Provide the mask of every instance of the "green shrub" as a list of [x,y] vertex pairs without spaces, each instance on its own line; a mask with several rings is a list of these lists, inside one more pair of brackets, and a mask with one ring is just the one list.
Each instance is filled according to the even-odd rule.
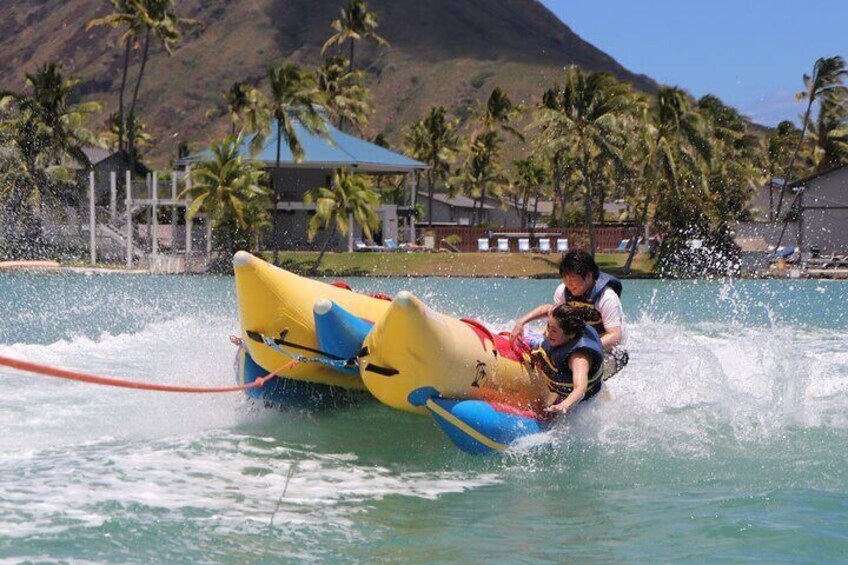
[[462,240],[461,236],[457,234],[450,234],[444,238],[445,241],[451,245],[456,246],[460,244]]

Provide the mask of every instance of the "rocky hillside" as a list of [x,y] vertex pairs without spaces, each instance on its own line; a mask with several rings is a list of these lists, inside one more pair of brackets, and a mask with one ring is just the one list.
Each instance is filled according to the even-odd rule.
[[[358,46],[356,66],[366,70],[376,110],[364,135],[369,137],[381,132],[396,142],[404,125],[420,118],[432,106],[440,103],[462,118],[497,85],[505,89],[515,101],[537,102],[543,90],[556,82],[564,65],[576,64],[589,70],[608,70],[642,90],[653,91],[657,86],[648,76],[632,74],[607,55],[581,39],[536,0],[369,0],[368,4],[381,20],[378,32],[392,44],[388,51]],[[331,34],[330,21],[338,17],[343,0],[182,0],[178,6],[179,15],[198,20],[202,25],[190,30],[171,58],[159,47],[152,51],[140,93],[140,117],[159,141],[148,157],[161,166],[174,156],[179,140],[187,140],[192,148],[204,147],[211,138],[227,130],[227,121],[209,110],[222,107],[223,94],[235,81],[246,80],[261,85],[268,65],[287,59],[306,65],[318,65],[321,45]],[[107,12],[111,6],[106,0],[21,0],[1,3],[0,16],[0,90],[22,88],[24,75],[45,61],[61,61],[66,74],[82,77],[81,96],[105,102],[101,122],[116,108],[122,61],[119,32],[102,29],[85,30],[86,22]]]

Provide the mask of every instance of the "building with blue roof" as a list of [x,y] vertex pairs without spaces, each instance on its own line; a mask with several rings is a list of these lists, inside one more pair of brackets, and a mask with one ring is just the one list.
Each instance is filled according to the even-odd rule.
[[[307,240],[307,230],[310,217],[314,214],[315,205],[303,203],[305,193],[311,189],[330,185],[334,170],[349,169],[357,173],[372,175],[403,175],[408,192],[407,205],[383,204],[378,211],[381,218],[381,239],[392,239],[396,241],[415,241],[413,205],[417,173],[427,168],[426,164],[339,130],[325,115],[326,135],[311,134],[295,117],[293,121],[298,140],[304,151],[303,159],[297,163],[285,142],[281,140],[279,169],[275,169],[277,146],[277,122],[272,123],[271,132],[261,150],[253,153],[249,149],[251,138],[246,138],[238,150],[245,160],[261,163],[272,175],[277,192],[274,228],[267,233],[263,244],[268,249],[273,248],[275,237],[281,249],[317,249],[324,243],[320,235],[312,243]],[[181,166],[190,167],[192,163],[210,159],[212,155],[210,149],[178,161]],[[337,241],[331,242],[330,249],[342,250],[348,248],[350,243],[337,234]],[[361,229],[355,225],[352,238],[361,237]]]

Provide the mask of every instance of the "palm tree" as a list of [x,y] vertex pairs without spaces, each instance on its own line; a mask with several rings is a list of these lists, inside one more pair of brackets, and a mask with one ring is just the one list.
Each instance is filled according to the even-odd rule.
[[713,157],[709,163],[708,192],[699,196],[699,201],[713,225],[714,231],[725,233],[730,230],[726,227],[730,221],[741,219],[749,214],[745,207],[752,193],[758,184],[762,182],[763,146],[761,136],[749,132],[747,124],[737,110],[725,104],[715,95],[707,95],[698,100],[697,108],[709,126],[707,131],[712,147],[711,151]]
[[244,81],[236,81],[224,95],[226,106],[226,110],[231,122],[231,136],[235,136],[243,128],[244,114],[251,105],[251,93],[252,87]]
[[182,27],[197,25],[196,20],[178,17],[173,10],[175,0],[130,0],[136,5],[135,12],[137,18],[140,22],[140,27],[144,32],[145,36],[140,66],[129,109],[127,121],[127,150],[130,160],[130,169],[134,168],[134,157],[135,133],[133,129],[135,114],[139,91],[148,59],[151,36],[155,36],[163,46],[169,56],[173,56],[173,51],[182,37]]
[[848,89],[840,91],[834,90],[832,96],[822,99],[818,115],[815,123],[810,125],[811,132],[815,141],[814,160],[815,172],[821,173],[848,162]]
[[592,163],[599,160],[620,160],[620,146],[624,144],[621,133],[623,118],[632,106],[632,91],[628,84],[617,81],[610,73],[600,72],[585,73],[579,67],[569,66],[565,73],[565,84],[562,90],[556,94],[556,103],[549,102],[540,112],[542,121],[547,124],[542,134],[548,138],[558,137],[570,144],[579,160],[584,182],[584,206],[589,238],[590,253],[594,254],[595,249],[592,204],[594,189]]
[[[775,177],[778,173],[781,166],[789,161],[800,132],[791,121],[786,120],[779,123],[775,129],[769,133],[766,139],[765,160],[765,167],[769,193],[769,204],[768,219],[772,223],[775,218],[774,193],[773,189],[775,182]],[[790,172],[791,178],[796,178],[796,170]]]
[[88,169],[90,162],[82,148],[87,145],[99,145],[100,138],[86,127],[85,123],[90,115],[100,109],[100,104],[96,102],[70,104],[69,99],[74,88],[80,81],[75,78],[64,78],[55,63],[45,63],[34,73],[26,74],[26,85],[31,94],[0,91],[0,100],[7,100],[15,106],[15,117],[10,124],[11,138],[26,167],[27,173],[35,178],[36,197],[40,202],[42,190],[51,196],[58,196],[53,190],[53,185],[46,173],[53,173],[54,178],[68,178],[69,174],[64,168],[56,166],[63,156],[68,156]]
[[[155,138],[147,130],[147,126],[140,120],[138,116],[134,116],[132,125],[131,126],[134,133],[133,158],[133,162],[140,161],[142,151],[153,145]],[[101,134],[102,139],[106,146],[112,148],[117,151],[122,151],[118,145],[119,129],[119,116],[114,113],[110,115],[108,122],[109,129]],[[123,150],[124,154],[127,151]]]
[[[642,146],[638,161],[639,176],[643,185],[643,198],[640,225],[646,225],[651,202],[657,187],[661,184],[671,195],[680,195],[681,175],[688,175],[703,182],[705,163],[712,160],[711,146],[705,132],[705,124],[700,114],[692,109],[689,96],[679,88],[662,86],[652,107],[641,106],[641,115],[637,122],[636,142]],[[637,246],[633,244],[622,271],[629,274]]]
[[80,79],[74,77],[64,78],[55,63],[44,63],[34,74],[27,74],[27,84],[33,92],[32,99],[37,109],[36,114],[49,133],[49,144],[44,149],[68,155],[86,167],[91,163],[81,149],[87,145],[99,145],[100,139],[94,132],[85,127],[85,123],[90,116],[101,109],[101,103],[95,102],[70,104],[73,89],[80,83]]
[[[473,210],[475,226],[482,222],[482,214],[487,196],[494,197],[500,201],[502,189],[508,184],[508,178],[499,170],[497,162],[500,150],[501,138],[493,131],[487,131],[471,139],[465,149],[466,157],[458,176],[452,180],[452,185],[468,196],[475,200]],[[477,206],[479,201],[480,207],[478,213]]]
[[[347,234],[352,232],[352,220],[361,225],[365,236],[370,239],[373,230],[379,227],[379,217],[376,210],[380,203],[379,196],[373,189],[370,179],[363,175],[355,175],[346,170],[336,170],[330,187],[320,187],[308,191],[303,201],[308,204],[316,203],[316,212],[310,221],[308,231],[309,240],[312,241],[320,228],[330,229],[311,272],[316,273],[328,246],[335,236],[336,231]],[[348,252],[354,251],[349,238]]]
[[233,255],[237,244],[245,239],[244,234],[249,233],[265,220],[260,210],[267,216],[267,190],[260,185],[264,173],[258,164],[243,160],[239,152],[243,137],[239,136],[230,136],[214,144],[212,148],[212,158],[199,164],[189,172],[191,184],[178,198],[192,197],[192,203],[187,212],[187,217],[194,217],[203,210],[207,215],[229,257]]
[[108,26],[114,28],[125,28],[121,38],[124,48],[123,65],[121,83],[119,91],[118,116],[118,150],[124,150],[125,121],[124,116],[124,103],[131,50],[138,40],[143,28],[142,19],[139,14],[140,4],[134,0],[109,0],[115,11],[103,17],[93,19],[86,24],[86,30],[99,26]]
[[406,142],[410,149],[411,156],[424,162],[429,166],[426,173],[428,184],[428,223],[432,226],[433,198],[436,182],[447,178],[452,163],[459,145],[459,139],[456,132],[457,121],[447,120],[445,107],[438,106],[432,108],[428,116],[413,125],[406,135]]
[[26,93],[0,91],[0,111],[4,118],[0,128],[0,139],[3,145],[13,150],[12,154],[4,160],[0,190],[4,206],[6,240],[15,241],[22,256],[35,256],[42,235],[40,222],[36,214],[46,199],[75,204],[77,193],[70,169],[62,165],[63,157],[68,156],[86,168],[90,167],[90,161],[82,150],[83,146],[100,144],[98,137],[86,127],[85,123],[90,114],[100,109],[99,103],[69,104],[69,98],[79,79],[71,78],[65,79],[55,64],[46,62],[34,73],[26,75]]
[[277,185],[281,156],[281,148],[284,140],[291,153],[295,164],[301,162],[305,155],[295,128],[297,123],[309,133],[326,136],[326,124],[320,113],[319,105],[323,102],[323,94],[318,90],[315,76],[312,72],[290,63],[284,63],[277,67],[269,67],[268,72],[270,87],[270,96],[266,97],[257,91],[251,95],[255,101],[255,107],[247,121],[250,128],[255,128],[256,133],[251,142],[251,149],[256,152],[262,148],[271,132],[268,122],[261,123],[256,120],[269,115],[276,127],[275,135],[276,147],[275,172],[272,178],[272,183],[274,246],[274,263],[279,259],[279,242],[277,205],[279,201],[279,191]]
[[491,131],[497,130],[499,128],[521,141],[525,139],[523,134],[511,124],[521,113],[523,109],[522,105],[514,106],[506,93],[499,87],[495,87],[488,98],[482,120],[484,128]]
[[[512,161],[515,168],[515,176],[512,186],[513,205],[520,211],[522,229],[527,227],[528,209],[531,197],[534,201],[533,216],[535,218],[538,212],[538,205],[545,185],[548,181],[548,171],[542,164],[538,163],[536,158],[532,155],[528,158]],[[535,224],[535,220],[531,226],[531,244],[533,244]]]
[[318,71],[318,88],[325,96],[327,108],[337,119],[338,128],[342,129],[345,122],[353,123],[358,130],[367,125],[369,114],[374,110],[368,102],[369,90],[361,84],[362,75],[360,71],[349,72],[347,62],[343,57],[332,57],[324,60]]
[[[530,127],[541,131],[542,135],[534,136],[532,141],[534,154],[550,162],[554,204],[554,218],[562,226],[566,225],[566,214],[567,199],[563,184],[564,178],[574,172],[575,166],[575,159],[567,157],[570,146],[565,138],[554,133],[556,122],[553,118],[556,111],[561,110],[560,100],[558,94],[562,89],[557,85],[545,91],[542,96],[542,102],[537,109],[534,121]],[[557,206],[559,210],[559,218],[557,218]]]
[[245,93],[246,100],[244,106],[239,105],[237,116],[233,115],[231,119],[235,120],[240,124],[239,131],[245,137],[253,136],[251,139],[250,148],[253,153],[261,151],[262,147],[271,133],[272,118],[267,98],[258,88],[248,87]]
[[[130,155],[134,153],[133,147],[135,143],[133,125],[139,90],[142,82],[149,54],[151,37],[156,37],[162,44],[170,56],[181,38],[183,27],[197,24],[195,20],[180,18],[173,11],[174,0],[109,0],[113,7],[113,12],[103,17],[93,19],[87,23],[86,30],[98,26],[108,26],[114,28],[125,28],[120,40],[124,45],[124,55],[121,85],[119,91],[118,118],[118,146]],[[125,98],[130,57],[132,49],[142,48],[140,67],[134,88],[127,119],[124,118]],[[130,157],[132,167],[133,156]],[[126,133],[126,145],[124,139]]]
[[[799,99],[806,99],[808,103],[803,117],[801,133],[796,148],[783,176],[784,185],[789,182],[789,176],[800,151],[810,120],[810,116],[813,103],[818,99],[824,102],[844,99],[846,87],[842,84],[848,74],[845,60],[840,56],[818,58],[814,65],[812,75],[804,74],[803,79],[806,89],[797,95]],[[780,218],[785,191],[781,189],[776,215],[776,221]]]
[[321,50],[322,55],[332,46],[341,46],[346,40],[349,44],[349,72],[353,72],[354,64],[354,50],[355,42],[360,40],[365,39],[381,47],[389,47],[389,43],[374,31],[379,25],[375,14],[369,11],[366,3],[362,0],[348,0],[347,7],[341,10],[341,18],[333,21],[330,26],[337,32],[326,41]]

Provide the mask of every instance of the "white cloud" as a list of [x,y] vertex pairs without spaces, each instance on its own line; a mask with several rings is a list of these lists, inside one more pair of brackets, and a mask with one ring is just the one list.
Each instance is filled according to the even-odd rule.
[[740,112],[756,123],[772,126],[784,120],[790,120],[798,124],[800,120],[800,115],[805,110],[804,102],[795,99],[795,93],[782,88],[774,92],[760,97],[752,102],[741,105]]

